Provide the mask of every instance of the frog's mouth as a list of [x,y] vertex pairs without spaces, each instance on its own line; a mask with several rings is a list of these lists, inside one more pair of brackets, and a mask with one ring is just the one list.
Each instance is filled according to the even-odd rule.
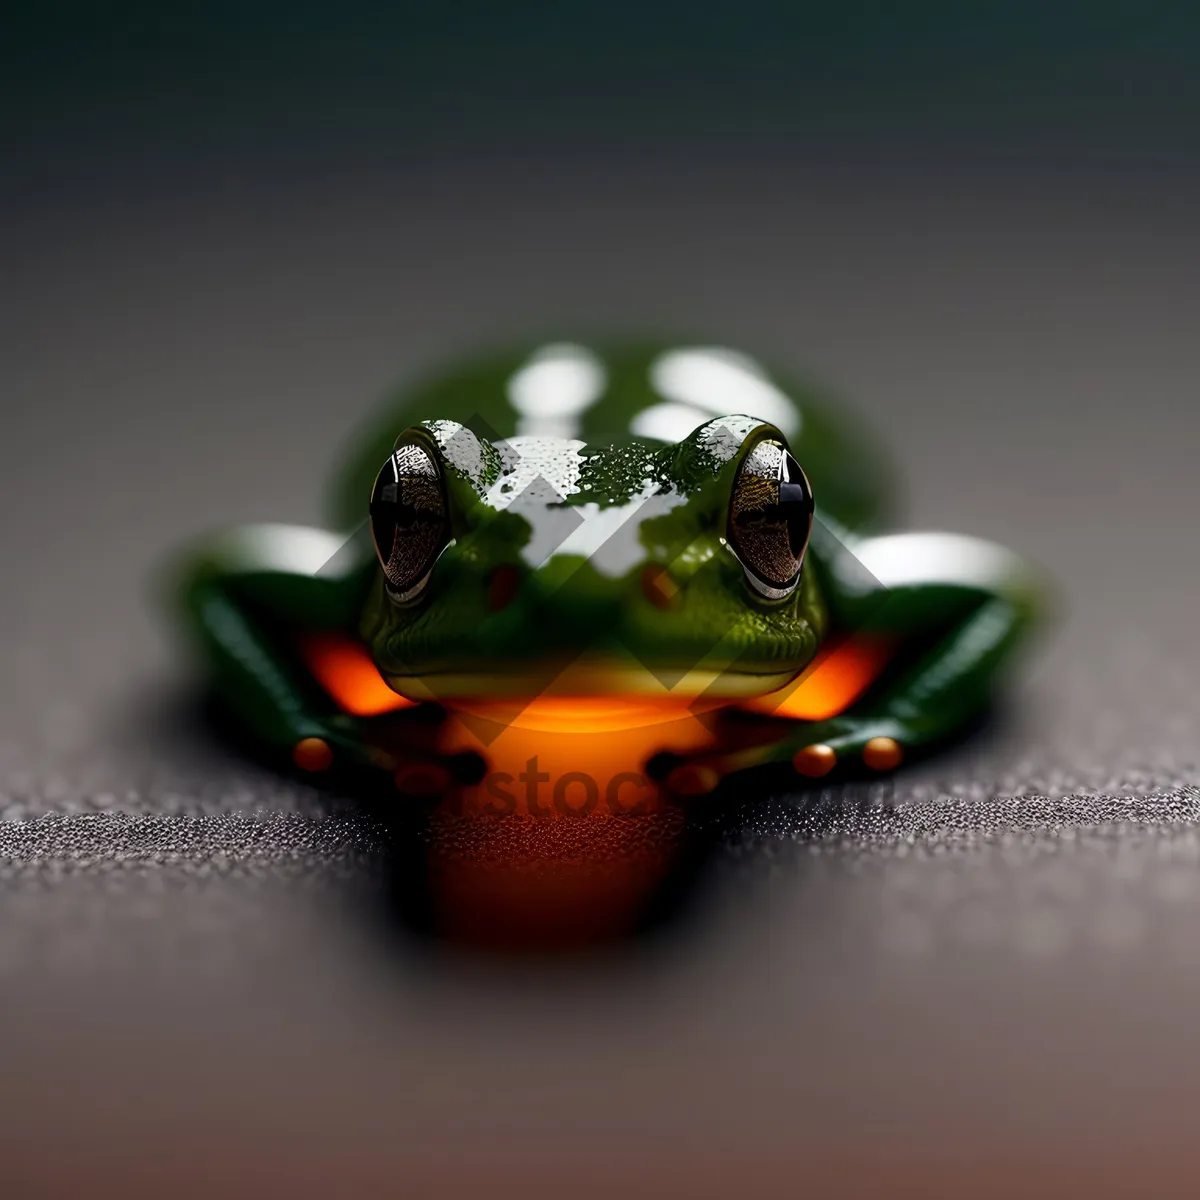
[[301,639],[298,649],[313,675],[343,711],[363,717],[380,716],[426,700],[501,723],[548,731],[625,729],[691,717],[731,704],[751,711],[803,720],[824,720],[842,711],[876,679],[894,651],[894,638],[856,637],[820,653],[809,667],[800,671],[682,671],[676,679],[614,670],[612,660],[580,662],[550,678],[520,680],[513,672],[450,672],[381,676],[364,643],[338,634],[314,634]]
[[678,719],[683,716],[768,694],[786,685],[795,675],[795,670],[754,670],[709,665],[653,671],[637,662],[581,657],[558,671],[543,670],[540,675],[517,663],[504,670],[469,671],[461,669],[385,675],[388,686],[409,700],[435,702],[454,709],[489,715],[501,711],[519,711],[554,726],[561,713],[572,712],[577,720],[586,711],[592,720],[615,729],[626,725]]

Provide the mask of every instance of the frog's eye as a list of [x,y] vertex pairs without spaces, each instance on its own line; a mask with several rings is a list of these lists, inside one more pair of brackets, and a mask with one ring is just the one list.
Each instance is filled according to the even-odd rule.
[[791,453],[777,441],[760,441],[743,460],[734,484],[729,515],[727,541],[742,564],[751,587],[767,599],[783,599],[796,589],[814,515],[814,498],[806,476]]
[[381,470],[374,483],[370,503],[371,532],[389,595],[394,601],[403,602],[415,599],[423,589],[436,560],[449,543],[449,524],[447,506],[439,470],[430,455],[419,445],[405,445],[396,449]]

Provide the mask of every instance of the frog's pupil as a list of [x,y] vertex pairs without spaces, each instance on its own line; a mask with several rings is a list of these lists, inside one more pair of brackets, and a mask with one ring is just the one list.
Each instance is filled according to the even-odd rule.
[[798,560],[802,557],[809,537],[814,507],[813,497],[806,478],[794,457],[789,453],[785,453],[780,477],[780,507],[787,521],[789,544],[793,557]]

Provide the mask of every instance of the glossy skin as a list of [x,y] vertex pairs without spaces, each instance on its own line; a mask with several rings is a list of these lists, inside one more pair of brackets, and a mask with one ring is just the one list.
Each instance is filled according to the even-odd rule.
[[[490,697],[587,696],[679,705],[701,696],[709,707],[766,712],[825,648],[851,643],[887,645],[886,661],[849,707],[819,721],[790,719],[784,703],[754,736],[659,764],[682,791],[706,791],[724,776],[764,764],[789,762],[808,777],[839,767],[885,769],[961,731],[988,704],[993,680],[1034,616],[1035,581],[1015,555],[989,543],[949,534],[873,534],[889,507],[890,469],[872,442],[831,404],[733,351],[713,347],[621,346],[607,349],[558,342],[501,355],[397,396],[334,482],[330,514],[339,534],[281,526],[249,527],[215,536],[186,553],[179,575],[183,611],[208,660],[218,692],[256,738],[315,768],[335,762],[394,766],[394,756],[380,754],[375,719],[341,712],[295,650],[297,633],[330,631],[363,640],[387,685],[418,704],[385,720],[415,722],[431,706],[466,709]],[[786,448],[802,467],[816,502],[816,518],[798,576],[783,595],[764,595],[731,524],[731,505],[756,451],[775,462]],[[396,446],[426,456],[443,495],[445,531],[430,568],[398,602],[363,525],[379,474]]]

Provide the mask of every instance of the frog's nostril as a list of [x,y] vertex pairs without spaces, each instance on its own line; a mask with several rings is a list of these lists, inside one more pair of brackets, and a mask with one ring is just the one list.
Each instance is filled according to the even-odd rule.
[[653,563],[644,568],[641,574],[641,587],[646,599],[660,609],[670,609],[676,607],[681,590],[667,568],[654,564]]
[[509,605],[516,594],[520,580],[516,568],[510,565],[501,565],[492,571],[488,584],[488,604],[492,612],[501,611]]

